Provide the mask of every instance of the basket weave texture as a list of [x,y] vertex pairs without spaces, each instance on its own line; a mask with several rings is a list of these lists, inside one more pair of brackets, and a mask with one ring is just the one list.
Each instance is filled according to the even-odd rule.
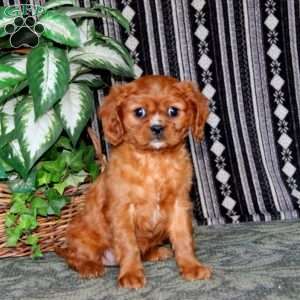
[[[70,202],[62,209],[60,218],[55,216],[47,217],[39,217],[38,220],[39,227],[33,232],[39,236],[39,242],[42,252],[54,251],[57,246],[61,246],[65,242],[65,237],[64,237],[67,226],[73,217],[80,212],[84,205],[84,195],[90,184],[84,184],[75,189],[70,189],[64,193],[65,195],[70,197]],[[24,243],[20,243],[15,247],[6,247],[5,223],[5,216],[10,206],[11,196],[10,192],[6,185],[0,183],[0,258],[26,256],[31,255],[31,248]]]

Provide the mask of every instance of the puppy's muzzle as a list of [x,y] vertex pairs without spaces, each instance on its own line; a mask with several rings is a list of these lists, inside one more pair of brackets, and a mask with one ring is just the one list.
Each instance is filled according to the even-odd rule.
[[164,127],[160,125],[152,125],[150,128],[151,131],[154,137],[159,139],[160,138],[163,136]]

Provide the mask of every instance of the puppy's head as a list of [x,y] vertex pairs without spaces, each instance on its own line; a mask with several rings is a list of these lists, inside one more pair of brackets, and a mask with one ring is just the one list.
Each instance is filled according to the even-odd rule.
[[110,92],[100,110],[100,115],[102,122],[105,135],[108,141],[113,145],[117,145],[123,142],[130,143],[141,149],[162,149],[171,148],[183,142],[190,128],[195,138],[199,140],[203,138],[205,122],[208,114],[208,103],[206,98],[199,92],[198,88],[188,81],[180,82],[172,77],[153,75],[142,77],[128,84],[112,87]]

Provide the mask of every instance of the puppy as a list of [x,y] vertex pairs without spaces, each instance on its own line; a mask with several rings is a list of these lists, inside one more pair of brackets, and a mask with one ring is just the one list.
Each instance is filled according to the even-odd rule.
[[[208,104],[206,99],[191,82],[179,82],[174,78],[163,76],[145,76],[128,84],[112,87],[100,110],[100,114],[106,139],[113,145],[108,165],[87,194],[85,210],[73,220],[67,230],[66,237],[66,248],[57,249],[58,254],[64,257],[69,265],[84,277],[96,277],[104,274],[104,264],[116,264],[120,266],[118,281],[119,286],[129,288],[140,288],[146,284],[142,261],[156,261],[166,259],[174,255],[181,274],[186,280],[208,279],[211,275],[211,269],[201,264],[195,256],[192,236],[191,207],[189,196],[192,180],[192,164],[185,146],[185,140],[190,129],[195,139],[202,140],[205,122],[208,114]],[[171,241],[172,250],[161,245],[166,241]]]

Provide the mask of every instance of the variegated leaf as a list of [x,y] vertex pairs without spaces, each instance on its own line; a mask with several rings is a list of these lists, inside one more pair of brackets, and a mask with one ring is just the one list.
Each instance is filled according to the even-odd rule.
[[92,113],[92,107],[93,95],[90,89],[86,85],[78,83],[70,83],[67,91],[64,96],[58,104],[56,110],[62,122],[64,128],[68,134],[72,141],[73,145],[76,145],[77,142]]
[[13,86],[19,83],[25,79],[25,75],[16,69],[14,67],[2,64],[0,64],[0,88],[2,87]]
[[65,14],[54,11],[48,11],[40,18],[39,23],[44,26],[44,30],[42,35],[49,39],[61,44],[66,45],[73,47],[79,47],[81,44],[79,31],[76,26],[74,22],[67,16]]
[[57,7],[67,5],[75,5],[75,1],[73,0],[49,0],[51,1],[47,1],[43,6],[43,9],[46,10],[47,10]]
[[130,23],[122,14],[118,9],[116,9],[109,7],[101,5],[97,5],[93,7],[95,8],[93,9],[98,10],[105,16],[110,17],[114,19],[116,21],[128,32],[130,31]]
[[3,147],[0,152],[0,156],[3,160],[17,171],[22,177],[26,177],[27,172],[28,172],[26,167],[24,158],[21,152],[20,146],[18,141],[19,140],[15,139]]
[[22,91],[28,84],[26,80],[25,80],[21,82],[16,84],[13,86],[7,86],[9,85],[2,87],[0,85],[0,103],[4,102],[6,100],[14,95],[15,95]]
[[25,80],[25,74],[22,73],[13,67],[7,65],[1,64],[0,67],[0,103],[7,99],[8,98],[12,95],[18,92],[26,86],[27,84]]
[[133,77],[134,75],[133,69],[119,52],[112,47],[102,41],[98,40],[96,41],[92,41],[85,45],[84,47],[76,49],[72,49],[69,54],[69,56],[72,62],[82,63],[88,67],[93,68],[105,69],[116,75],[126,76],[129,77]]
[[32,50],[28,57],[27,66],[27,71],[29,86],[34,102],[34,106],[36,118],[37,118],[49,110],[64,94],[67,88],[70,77],[70,71],[68,59],[63,49],[51,47],[45,45],[40,47],[39,47]]
[[70,63],[70,78],[73,79],[74,77],[79,75],[90,71],[90,69],[83,65],[78,63]]
[[1,109],[2,118],[1,119],[1,134],[5,134],[6,135],[13,131],[15,128],[14,117],[16,104],[24,97],[16,97],[6,101],[6,102]]
[[21,55],[13,53],[9,54],[8,54],[0,58],[0,64],[2,64],[10,66],[14,68],[20,72],[24,74],[26,74],[26,68],[27,56],[25,55]]
[[82,44],[84,44],[94,38],[95,30],[94,20],[86,18],[82,20],[79,25],[78,28],[80,32],[80,37]]
[[54,110],[49,111],[37,119],[35,117],[33,99],[29,96],[18,103],[16,107],[15,120],[15,125],[18,129],[17,134],[18,139],[25,162],[27,171],[31,168],[44,152],[48,150],[52,146],[59,136],[62,130],[62,126],[60,121]]
[[83,17],[100,17],[100,14],[96,11],[92,9],[88,8],[78,7],[62,7],[57,10],[57,11],[64,14],[73,19]]
[[88,73],[87,74],[83,74],[78,76],[73,79],[73,82],[82,83],[84,83],[93,88],[100,88],[105,86],[106,85],[104,81],[102,79],[100,75]]
[[133,67],[134,63],[133,59],[130,54],[126,47],[124,47],[121,43],[114,39],[108,36],[106,36],[102,34],[99,32],[95,32],[94,35],[96,38],[101,40],[109,46],[110,46],[121,54],[124,59],[126,60],[127,64]]

